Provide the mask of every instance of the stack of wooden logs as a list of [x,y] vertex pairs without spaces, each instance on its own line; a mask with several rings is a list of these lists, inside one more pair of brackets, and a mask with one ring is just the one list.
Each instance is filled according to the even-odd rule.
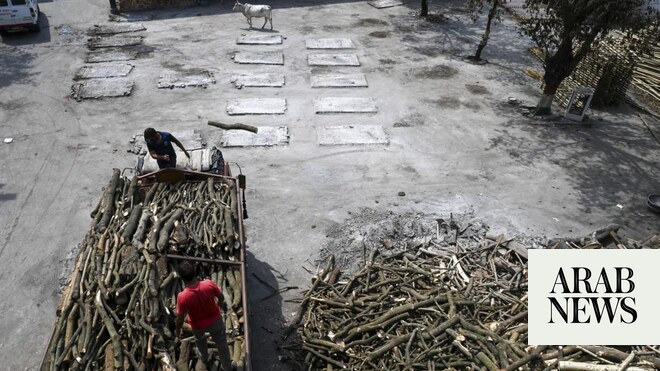
[[[327,369],[392,370],[486,369],[490,371],[509,370],[618,370],[622,365],[629,370],[653,369],[660,366],[660,351],[650,347],[568,346],[564,347],[528,346],[527,303],[527,248],[525,244],[496,235],[475,235],[463,232],[469,230],[454,224],[445,225],[421,247],[385,255],[387,250],[374,248],[365,260],[364,268],[350,277],[343,278],[333,258],[329,258],[313,280],[311,288],[303,295],[299,329],[306,369],[311,370]],[[593,234],[595,241],[616,235],[616,230],[609,228]],[[579,248],[580,238],[569,242]],[[594,242],[591,238],[584,238],[584,245]]]
[[[211,279],[222,288],[226,305],[226,329],[232,358],[240,366],[245,357],[244,340],[240,241],[237,224],[238,206],[237,194],[233,180],[227,179],[194,183],[155,184],[145,191],[138,187],[137,179],[121,178],[119,170],[115,169],[110,183],[92,214],[93,222],[84,240],[80,245],[74,270],[64,290],[58,310],[58,318],[42,366],[42,370],[175,370],[186,370],[196,362],[191,335],[179,343],[173,335],[176,309],[176,295],[183,289],[183,281],[177,276],[175,268],[179,261],[166,256],[171,255],[201,258],[209,262],[196,264],[198,277]],[[217,264],[217,260],[229,260],[237,264]]]
[[632,87],[646,96],[644,100],[649,106],[651,112],[657,112],[657,109],[660,108],[660,44],[658,44],[653,47],[653,53],[649,56],[642,56],[636,66],[632,80]]
[[656,249],[660,248],[660,235],[653,235],[639,241],[628,238],[621,237],[618,233],[620,225],[612,224],[591,233],[587,236],[576,238],[570,238],[552,239],[545,243],[544,247],[550,249],[636,249],[645,248]]

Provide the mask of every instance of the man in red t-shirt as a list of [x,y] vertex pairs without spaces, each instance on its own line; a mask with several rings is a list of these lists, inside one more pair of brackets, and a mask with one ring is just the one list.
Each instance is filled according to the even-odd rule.
[[232,366],[226,336],[226,330],[219,306],[223,304],[223,296],[220,288],[211,280],[198,281],[195,276],[194,267],[188,262],[183,261],[178,267],[177,272],[184,281],[186,287],[177,295],[177,315],[175,336],[179,337],[186,315],[193,330],[196,345],[199,352],[200,359],[206,364],[208,363],[208,349],[206,333],[210,333],[220,355],[222,371],[232,371]]

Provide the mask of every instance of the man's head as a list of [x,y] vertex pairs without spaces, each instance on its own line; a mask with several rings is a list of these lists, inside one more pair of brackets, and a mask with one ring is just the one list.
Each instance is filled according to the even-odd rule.
[[193,281],[195,278],[195,272],[194,267],[191,263],[187,261],[183,261],[183,262],[179,264],[177,268],[177,272],[182,279],[187,283]]
[[153,142],[157,142],[159,139],[159,134],[155,129],[150,127],[150,128],[145,129],[144,134],[144,136],[145,140]]

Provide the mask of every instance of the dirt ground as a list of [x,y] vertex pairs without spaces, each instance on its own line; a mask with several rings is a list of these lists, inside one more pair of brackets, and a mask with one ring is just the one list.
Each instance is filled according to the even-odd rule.
[[[73,78],[86,57],[86,31],[97,24],[109,24],[108,3],[102,0],[52,0],[41,2],[42,30],[39,34],[11,35],[0,42],[0,139],[13,138],[12,144],[0,143],[0,314],[0,368],[8,370],[38,369],[53,327],[60,286],[70,273],[72,253],[90,225],[90,214],[115,168],[131,168],[136,161],[128,139],[148,126],[171,131],[197,129],[208,143],[219,143],[222,132],[205,124],[208,119],[264,126],[289,126],[290,144],[285,146],[224,149],[225,158],[239,163],[248,180],[247,201],[248,282],[254,370],[276,370],[290,367],[278,359],[282,332],[298,307],[292,300],[308,285],[319,258],[335,243],[358,233],[350,221],[357,216],[365,231],[382,224],[388,215],[410,215],[421,218],[447,217],[450,212],[479,219],[494,232],[538,237],[579,236],[611,223],[620,223],[626,236],[638,239],[656,232],[659,218],[645,207],[647,194],[660,192],[659,147],[634,110],[625,105],[605,110],[592,110],[588,121],[576,125],[523,118],[518,107],[505,103],[510,95],[527,104],[535,104],[539,96],[538,82],[524,73],[524,68],[542,69],[528,51],[529,41],[518,36],[510,19],[496,26],[484,56],[490,63],[481,66],[463,62],[481,37],[482,24],[473,24],[455,1],[432,4],[430,21],[416,17],[417,1],[402,6],[379,10],[361,2],[272,0],[274,33],[287,37],[282,45],[262,47],[266,51],[282,51],[286,57],[284,66],[247,66],[235,64],[230,57],[247,46],[234,44],[238,35],[263,32],[249,29],[241,14],[232,13],[230,2],[186,9],[134,13],[121,19],[144,24],[144,44],[130,76],[137,86],[130,97],[77,102],[69,97]],[[336,71],[365,73],[370,87],[357,89],[310,89],[310,73],[331,70],[307,66],[305,38],[343,37],[353,39],[362,67],[340,68]],[[318,146],[315,129],[328,125],[382,125],[389,137],[389,145]],[[288,107],[285,115],[229,117],[224,110],[228,99],[250,97],[286,97]],[[374,114],[314,114],[312,98],[327,96],[375,98],[380,112]],[[210,70],[218,82],[205,88],[157,89],[158,78],[163,72]],[[236,88],[228,81],[233,73],[245,71],[283,72],[287,84],[281,88]],[[276,287],[300,287],[276,296],[254,276]],[[657,133],[660,124],[647,116],[647,122]]]

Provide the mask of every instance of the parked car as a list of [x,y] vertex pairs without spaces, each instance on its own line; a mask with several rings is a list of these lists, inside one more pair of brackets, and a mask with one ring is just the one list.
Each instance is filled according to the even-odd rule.
[[0,33],[5,34],[9,32],[17,31],[26,29],[33,32],[40,32],[39,19],[39,6],[36,0],[0,0]]

